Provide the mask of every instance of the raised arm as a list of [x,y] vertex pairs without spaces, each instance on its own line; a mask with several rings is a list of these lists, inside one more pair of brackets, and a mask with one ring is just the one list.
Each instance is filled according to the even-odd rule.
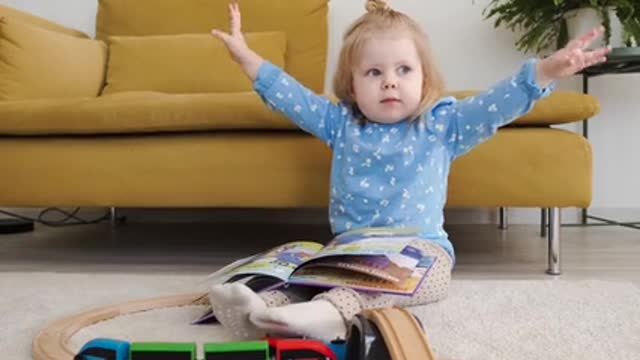
[[230,28],[230,33],[226,33],[216,29],[212,30],[213,35],[224,42],[232,57],[241,67],[254,84],[254,88],[268,106],[272,109],[282,113],[304,130],[321,139],[331,147],[333,146],[333,139],[342,123],[349,114],[349,110],[344,106],[331,103],[327,98],[317,95],[280,69],[264,59],[248,47],[241,30],[241,16],[238,4],[234,1],[229,4]]
[[229,4],[230,28],[230,33],[226,33],[218,29],[214,29],[210,32],[216,37],[224,42],[232,57],[242,68],[243,70],[252,81],[255,81],[260,67],[265,60],[251,49],[247,45],[241,30],[241,15],[238,3],[234,1]]
[[516,75],[502,81],[488,90],[475,96],[459,101],[452,98],[445,99],[434,107],[426,120],[430,131],[440,137],[441,141],[450,149],[453,157],[461,156],[495,134],[498,128],[511,122],[529,112],[538,100],[550,94],[555,81],[572,75],[589,66],[606,61],[606,56],[611,49],[603,48],[587,52],[586,48],[601,35],[604,29],[596,28],[583,36],[570,42],[567,46],[542,60],[532,59],[527,61]]

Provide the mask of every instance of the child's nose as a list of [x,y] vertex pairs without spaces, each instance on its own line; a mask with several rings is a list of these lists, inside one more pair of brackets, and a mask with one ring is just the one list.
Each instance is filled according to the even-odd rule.
[[396,82],[385,82],[383,86],[383,87],[385,90],[392,89],[396,89],[397,87],[397,86]]

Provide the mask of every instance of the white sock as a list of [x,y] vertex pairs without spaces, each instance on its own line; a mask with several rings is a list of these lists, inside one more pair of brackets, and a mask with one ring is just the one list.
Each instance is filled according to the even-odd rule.
[[252,324],[249,320],[249,314],[253,311],[258,311],[266,309],[266,304],[259,296],[244,284],[234,283],[229,284],[213,285],[209,293],[209,299],[214,313],[219,322],[232,333],[234,337],[243,340],[256,340],[265,336],[265,332]]
[[307,336],[316,339],[326,341],[334,340],[337,338],[345,339],[347,330],[345,322],[338,310],[329,301],[323,300],[312,301],[287,305],[279,307],[267,308],[252,311],[249,317],[251,322],[259,328],[271,333],[302,336]]

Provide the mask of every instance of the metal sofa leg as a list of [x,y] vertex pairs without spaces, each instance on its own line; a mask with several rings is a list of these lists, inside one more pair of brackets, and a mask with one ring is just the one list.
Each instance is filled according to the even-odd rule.
[[508,229],[508,209],[505,207],[500,207],[499,210],[499,229],[504,230]]
[[545,237],[547,237],[549,209],[547,208],[541,208],[541,212],[540,231],[540,236],[544,238]]
[[560,250],[560,236],[561,214],[561,208],[549,208],[548,211],[549,220],[548,239],[548,265],[547,274],[552,275],[561,275]]
[[112,226],[116,226],[118,221],[117,210],[117,208],[115,207],[110,207],[110,215],[109,219]]
[[125,223],[127,219],[126,215],[122,215],[118,212],[118,208],[114,207],[109,207],[109,220],[112,227],[114,227],[119,224]]

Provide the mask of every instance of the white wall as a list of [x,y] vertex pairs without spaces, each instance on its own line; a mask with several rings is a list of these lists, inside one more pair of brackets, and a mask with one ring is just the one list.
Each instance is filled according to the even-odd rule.
[[[477,89],[487,87],[516,70],[528,55],[516,51],[513,45],[518,36],[506,29],[494,29],[491,21],[483,20],[481,12],[489,0],[441,1],[395,0],[391,4],[396,8],[412,15],[426,30],[429,35],[450,89]],[[640,137],[640,74],[608,76],[591,79],[591,93],[601,101],[602,112],[590,122],[590,137],[595,153],[594,195],[592,213],[600,215],[617,215],[640,219],[640,170],[636,156],[640,151],[640,143],[632,140]],[[0,3],[28,11],[94,35],[96,0],[0,0]],[[327,85],[333,72],[342,34],[349,22],[364,12],[364,0],[331,0],[330,11],[330,43]],[[452,214],[455,221],[492,221],[493,212],[484,211],[474,212],[465,211]],[[513,221],[520,222],[536,221],[538,217],[537,211],[515,211]],[[581,81],[576,77],[560,82],[560,89],[581,90]],[[569,125],[569,129],[576,129],[579,125]],[[575,212],[568,212],[572,219]]]
[[0,0],[0,4],[23,10],[35,15],[43,17],[59,23],[63,25],[75,28],[93,36],[95,35],[95,18],[97,11],[97,0]]

